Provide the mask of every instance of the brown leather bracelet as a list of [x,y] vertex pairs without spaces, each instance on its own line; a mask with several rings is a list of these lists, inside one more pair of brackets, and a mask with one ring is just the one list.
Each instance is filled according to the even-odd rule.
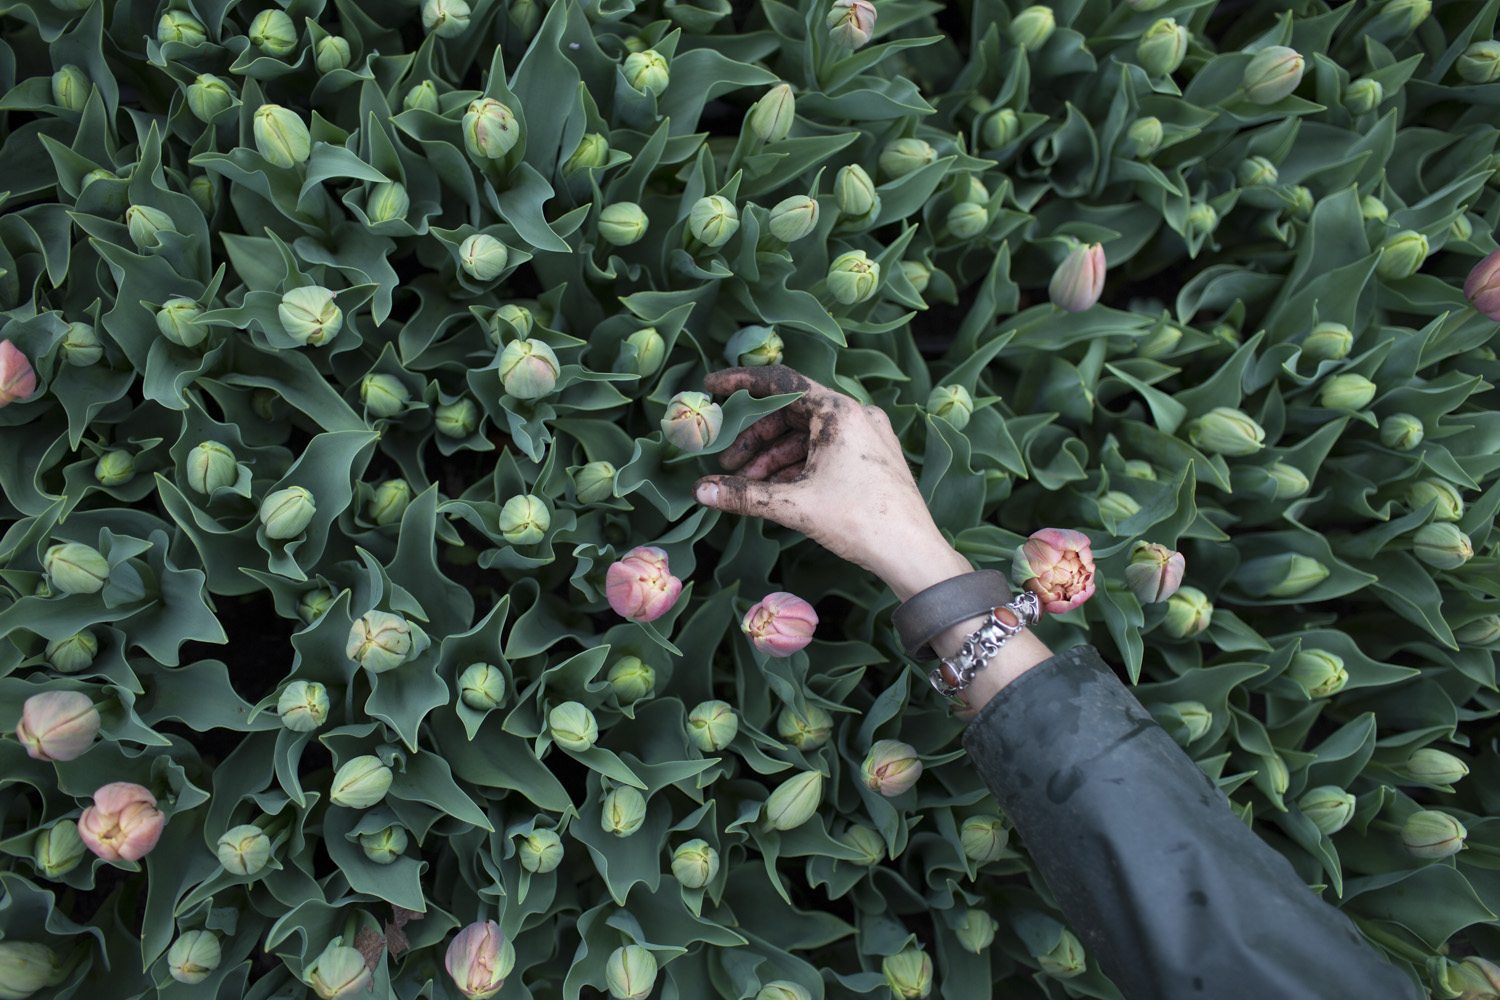
[[1012,597],[1012,589],[1004,574],[997,570],[978,570],[944,580],[914,595],[895,609],[892,619],[906,654],[915,659],[932,659],[938,656],[931,646],[931,641],[954,626],[971,619],[987,615],[994,608],[1005,604]]

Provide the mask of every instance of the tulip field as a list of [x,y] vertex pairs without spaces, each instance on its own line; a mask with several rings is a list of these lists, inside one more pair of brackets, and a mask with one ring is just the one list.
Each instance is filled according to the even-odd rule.
[[1012,0],[0,0],[0,1000],[240,1000],[1117,998],[959,745],[962,726],[897,640],[885,585],[786,528],[701,507],[691,491],[743,429],[796,398],[706,391],[713,369],[782,364],[887,412],[938,526],[970,561],[1038,589],[1087,584],[1086,602],[1049,600],[1035,632],[1055,650],[1092,642],[1258,835],[1434,998],[1500,997],[1500,532],[1500,0],[1077,0],[1032,7]]

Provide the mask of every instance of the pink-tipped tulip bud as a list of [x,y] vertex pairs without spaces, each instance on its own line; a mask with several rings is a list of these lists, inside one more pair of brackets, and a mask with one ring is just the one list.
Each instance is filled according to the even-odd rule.
[[825,20],[831,40],[852,49],[861,47],[869,42],[873,34],[877,15],[875,4],[870,0],[835,0]]
[[1137,542],[1132,551],[1130,561],[1124,572],[1126,583],[1142,604],[1159,603],[1171,597],[1180,587],[1185,571],[1185,560],[1182,554],[1157,543]]
[[45,761],[70,761],[80,756],[91,746],[100,726],[100,716],[91,699],[85,693],[74,691],[46,691],[27,698],[16,731],[17,738],[32,758]]
[[[1474,267],[1465,282],[1463,290],[1466,297],[1478,312],[1495,322],[1500,322],[1500,250],[1495,250]],[[4,379],[0,377],[0,406],[5,400]],[[4,370],[3,356],[0,356],[0,373]],[[1,352],[6,345],[0,345]]]
[[470,923],[455,937],[446,950],[444,962],[445,967],[461,994],[470,1000],[486,1000],[499,992],[514,965],[515,955],[513,946],[507,941],[498,924],[492,921]]
[[1025,543],[1017,549],[1013,564],[1014,577],[1040,598],[1043,610],[1050,614],[1060,614],[1080,606],[1093,595],[1095,588],[1095,568],[1089,539],[1083,533],[1067,529],[1046,528],[1033,533]]
[[10,340],[0,341],[0,408],[28,398],[35,392],[37,381],[36,372],[27,357]]
[[684,451],[691,452],[700,451],[711,446],[717,437],[723,421],[722,408],[705,393],[690,390],[677,393],[669,402],[665,414],[660,422],[664,438],[669,442]]
[[866,787],[886,797],[894,797],[910,789],[920,777],[923,770],[923,763],[912,746],[902,741],[884,739],[875,742],[863,762],[862,777]]
[[101,787],[93,794],[93,804],[83,810],[78,822],[80,838],[94,854],[105,860],[138,861],[156,846],[166,822],[164,814],[156,808],[156,798],[150,791],[140,785],[128,782],[114,782]]
[[1075,247],[1057,268],[1049,285],[1049,297],[1053,304],[1068,312],[1079,312],[1087,310],[1098,302],[1103,289],[1107,265],[1102,244]]
[[612,609],[623,617],[637,622],[649,622],[661,617],[675,604],[682,590],[682,582],[670,573],[667,552],[655,546],[640,546],[631,550],[608,568],[606,575],[606,595]]
[[801,598],[787,592],[772,592],[752,607],[742,620],[742,630],[750,639],[755,648],[771,656],[786,657],[806,647],[811,640],[818,621],[818,616],[810,604]]

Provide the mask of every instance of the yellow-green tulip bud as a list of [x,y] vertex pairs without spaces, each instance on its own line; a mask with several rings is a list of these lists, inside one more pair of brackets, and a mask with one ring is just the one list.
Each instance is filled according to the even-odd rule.
[[1246,66],[1242,82],[1246,96],[1252,103],[1263,105],[1275,104],[1290,95],[1300,83],[1305,70],[1305,61],[1298,51],[1285,46],[1272,45],[1258,51]]
[[1336,322],[1319,322],[1302,342],[1302,352],[1314,360],[1338,360],[1348,355],[1352,347],[1354,339],[1352,331],[1344,324]]
[[523,868],[530,872],[538,874],[546,874],[556,869],[564,858],[565,850],[558,834],[551,829],[537,828],[523,838],[518,845],[518,858]]
[[1442,859],[1458,853],[1464,846],[1469,831],[1456,818],[1444,812],[1424,809],[1412,813],[1403,824],[1401,839],[1404,847],[1414,857],[1426,860]]
[[919,948],[908,948],[882,959],[881,970],[888,986],[896,1000],[922,1000],[930,995],[933,979],[933,968],[931,958]]
[[101,590],[109,574],[109,563],[99,551],[85,544],[74,542],[67,542],[49,547],[43,555],[43,566],[48,581],[55,592],[63,594],[92,594]]
[[688,228],[693,238],[709,248],[720,248],[739,230],[740,222],[737,209],[730,200],[718,195],[711,195],[699,199],[692,207],[688,220]]
[[972,239],[978,236],[988,228],[990,220],[988,210],[984,205],[967,202],[963,202],[952,206],[946,217],[945,224],[950,234],[959,239]]
[[886,859],[887,851],[886,844],[878,832],[868,826],[853,824],[838,837],[841,843],[860,855],[853,863],[868,867],[882,863]]
[[1021,128],[1020,116],[1013,108],[1003,107],[995,110],[986,116],[981,125],[980,138],[986,148],[999,149],[1008,145],[1019,136]]
[[1386,0],[1379,8],[1376,24],[1394,34],[1401,35],[1409,34],[1429,17],[1432,7],[1432,0]]
[[828,288],[834,299],[844,305],[858,304],[873,297],[878,287],[880,278],[880,264],[869,258],[863,250],[852,250],[840,255],[830,264],[827,276]]
[[348,808],[363,809],[371,808],[383,800],[391,785],[394,777],[392,769],[384,764],[375,755],[360,755],[349,760],[336,771],[331,785],[330,800],[333,804]]
[[61,348],[64,359],[70,366],[85,367],[96,363],[103,357],[103,348],[95,328],[91,325],[79,322],[70,322],[67,326]]
[[588,504],[599,503],[613,496],[617,469],[611,462],[601,460],[587,463],[573,472],[572,477],[576,498],[579,503]]
[[602,167],[608,162],[610,148],[607,138],[601,134],[591,132],[582,136],[577,147],[565,162],[562,169],[563,175],[569,175],[578,171]]
[[310,624],[319,619],[335,601],[337,594],[325,587],[318,587],[304,592],[299,599],[297,611],[299,617],[305,624]]
[[797,828],[812,818],[822,801],[824,778],[818,771],[803,771],[781,782],[772,792],[765,803],[765,820],[772,829],[783,832]]
[[960,827],[960,841],[965,857],[976,864],[981,865],[995,861],[1004,855],[1008,842],[1008,831],[1001,816],[979,815],[967,818]]
[[1107,520],[1121,521],[1130,518],[1141,511],[1140,503],[1127,493],[1112,490],[1101,495],[1096,501],[1100,516]]
[[1170,703],[1171,707],[1181,720],[1186,730],[1187,742],[1191,743],[1203,737],[1211,729],[1213,722],[1213,714],[1202,702],[1189,700]]
[[613,246],[627,246],[637,242],[646,234],[650,221],[638,204],[631,202],[616,202],[601,209],[598,219],[598,231],[601,239]]
[[635,331],[628,337],[622,346],[614,367],[619,371],[632,372],[644,378],[654,374],[661,366],[664,360],[666,348],[664,340],[655,327],[646,327]]
[[929,395],[926,406],[927,412],[936,418],[945,420],[956,429],[961,430],[969,423],[974,407],[972,398],[967,390],[960,384],[936,386]]
[[294,538],[302,534],[315,514],[316,506],[310,491],[300,486],[292,486],[270,493],[263,501],[259,510],[259,517],[268,538],[280,540]]
[[466,148],[471,157],[480,160],[494,160],[503,158],[519,143],[521,136],[520,123],[512,111],[506,104],[491,98],[482,98],[471,101],[462,119],[461,126]]
[[414,644],[410,622],[401,615],[372,609],[353,623],[346,641],[346,655],[374,675],[395,669],[405,663],[413,656]]
[[81,672],[92,665],[98,650],[98,640],[92,631],[85,629],[71,635],[49,640],[44,647],[44,657],[55,671],[65,674],[72,674]]
[[359,393],[361,401],[369,414],[379,418],[388,418],[396,416],[405,408],[410,399],[410,391],[404,383],[393,375],[378,373],[367,374],[361,381]]
[[287,685],[277,699],[277,714],[283,727],[293,732],[311,732],[320,727],[328,718],[330,706],[327,690],[322,683],[297,680]]
[[807,988],[797,983],[787,980],[775,980],[763,985],[756,994],[754,1000],[811,1000],[811,993]]
[[185,464],[187,484],[196,491],[206,496],[211,494],[217,489],[234,485],[238,478],[239,468],[234,454],[228,447],[217,441],[209,440],[200,443],[189,452]]
[[1124,473],[1126,477],[1152,481],[1157,479],[1155,468],[1149,462],[1139,459],[1131,459],[1124,462]]
[[1361,217],[1366,221],[1383,222],[1387,220],[1389,213],[1387,208],[1379,199],[1367,194],[1360,199]]
[[94,470],[94,477],[99,484],[106,487],[120,486],[133,479],[136,471],[134,457],[129,451],[122,449],[114,449],[101,455],[97,461]]
[[378,525],[385,526],[398,523],[410,504],[413,495],[411,485],[405,480],[400,478],[385,481],[375,488],[367,505],[366,514],[369,520]]
[[718,852],[702,839],[694,839],[683,843],[673,853],[670,866],[673,876],[685,887],[691,889],[703,888],[716,877],[720,867],[720,858]]
[[172,219],[163,211],[145,205],[132,205],[125,211],[125,219],[129,236],[138,249],[152,249],[161,245],[161,232],[175,232]]
[[1070,931],[1063,929],[1057,944],[1047,953],[1037,956],[1038,963],[1043,971],[1058,979],[1069,979],[1082,974],[1087,968],[1085,953],[1080,941]]
[[158,21],[156,36],[159,43],[164,44],[173,42],[189,45],[198,45],[207,40],[206,27],[195,17],[186,11],[170,10],[161,15]]
[[803,195],[793,195],[777,203],[770,212],[768,227],[774,237],[784,243],[792,243],[809,235],[817,227],[820,211],[818,202],[813,198]]
[[1471,538],[1451,522],[1431,522],[1419,528],[1413,536],[1413,551],[1417,558],[1428,565],[1440,570],[1453,570],[1462,566],[1473,557]]
[[1210,205],[1204,202],[1198,202],[1189,207],[1186,217],[1186,228],[1189,235],[1200,237],[1206,237],[1215,231],[1219,222],[1218,212]]
[[436,87],[431,80],[424,80],[409,88],[403,98],[402,111],[420,110],[435,114],[440,111],[440,98]]
[[347,68],[352,58],[351,46],[346,38],[331,35],[320,38],[315,47],[315,68],[322,74],[327,74],[337,70]]
[[1426,747],[1413,751],[1402,769],[1412,781],[1431,786],[1451,786],[1470,773],[1470,767],[1460,757],[1435,748]]
[[579,752],[588,750],[596,743],[599,733],[597,722],[593,714],[587,707],[576,701],[567,701],[554,706],[548,714],[548,731],[553,741],[566,749]]
[[803,751],[814,750],[826,744],[832,735],[833,721],[831,715],[821,707],[808,702],[805,713],[800,712],[790,705],[783,708],[777,717],[777,733],[783,741]]
[[1454,634],[1458,641],[1468,646],[1485,646],[1500,640],[1500,614],[1486,614],[1454,630]]
[[606,982],[610,996],[616,1000],[644,1000],[651,995],[656,983],[658,964],[652,952],[645,948],[635,945],[628,945],[614,949],[606,961]]
[[52,101],[57,106],[74,113],[82,111],[86,103],[91,90],[91,84],[88,78],[78,66],[71,64],[66,64],[52,75],[51,80]]
[[469,27],[471,16],[470,5],[464,0],[424,0],[421,10],[421,16],[424,29],[429,33],[444,38],[452,38],[463,34]]
[[1008,37],[1028,52],[1036,52],[1044,45],[1054,32],[1056,26],[1054,13],[1050,7],[1042,5],[1035,5],[1026,8],[1018,13],[1011,21],[1007,31]]
[[1342,101],[1345,107],[1351,114],[1361,115],[1374,111],[1384,99],[1384,89],[1379,81],[1368,77],[1364,77],[1353,81],[1343,90]]
[[879,200],[872,180],[862,167],[857,164],[850,164],[841,168],[835,176],[834,191],[836,202],[841,214],[856,218],[861,218],[872,213],[878,205]]
[[335,293],[325,287],[313,285],[293,288],[284,293],[277,308],[277,316],[288,336],[300,344],[317,347],[329,342],[342,328],[343,314],[335,299]]
[[0,998],[24,1000],[45,987],[58,984],[65,977],[68,969],[53,949],[40,943],[16,941],[0,941]]
[[171,297],[155,312],[155,324],[159,332],[170,341],[190,349],[197,346],[207,337],[208,329],[197,322],[203,310],[198,303],[185,297]]
[[1136,49],[1137,62],[1151,76],[1164,76],[1176,71],[1185,59],[1190,38],[1187,28],[1178,24],[1173,18],[1164,17],[1153,22],[1142,35]]
[[1254,454],[1264,447],[1265,432],[1261,426],[1242,411],[1229,407],[1222,406],[1214,408],[1190,425],[1188,431],[1189,442],[1207,453],[1236,457],[1242,457]]
[[913,260],[903,260],[898,265],[915,292],[920,296],[929,286],[932,274],[932,269],[922,262]]
[[668,87],[670,80],[670,69],[666,58],[654,49],[645,49],[626,56],[623,67],[625,78],[631,87],[640,92],[659,96]]
[[1262,156],[1251,156],[1238,167],[1237,174],[1240,184],[1245,187],[1275,185],[1279,179],[1279,173],[1275,165],[1269,160]]
[[512,334],[519,339],[524,340],[529,338],[535,325],[535,319],[530,309],[518,303],[506,303],[497,308],[491,317],[487,330],[489,340],[493,346],[500,347],[505,340],[507,333]]
[[510,544],[520,546],[537,544],[544,538],[551,523],[551,513],[544,501],[531,493],[510,497],[502,507],[498,517],[498,526],[503,536]]
[[1467,215],[1458,215],[1450,225],[1448,231],[1451,239],[1456,242],[1468,242],[1473,234],[1473,227],[1472,223]]
[[203,982],[221,965],[222,951],[218,937],[208,930],[190,930],[178,937],[169,949],[167,955],[168,972],[179,983],[193,985]]
[[363,954],[355,948],[343,945],[336,937],[305,970],[306,980],[320,1000],[354,1000],[364,994],[372,991],[373,974]]
[[1418,272],[1429,253],[1429,245],[1425,236],[1412,230],[1405,230],[1388,238],[1381,246],[1376,268],[1378,275],[1387,280],[1399,280],[1411,277]]
[[262,104],[253,116],[253,135],[257,149],[265,160],[273,166],[285,169],[291,168],[307,161],[311,153],[311,138],[307,125],[295,111],[275,104]]
[[1166,614],[1161,626],[1169,636],[1179,639],[1191,638],[1205,630],[1212,621],[1213,605],[1204,592],[1188,585],[1184,585],[1168,599]]
[[758,366],[779,364],[783,358],[784,342],[772,326],[752,325],[741,328],[729,339],[724,353],[732,366]]
[[933,163],[937,157],[935,149],[924,140],[910,137],[897,139],[886,144],[879,155],[878,160],[879,169],[886,177],[897,178],[904,176]]
[[190,180],[188,186],[188,194],[203,213],[210,216],[213,212],[216,204],[216,189],[212,180],[207,175],[199,175]]
[[694,746],[704,753],[716,753],[728,747],[737,734],[739,726],[738,716],[726,702],[719,700],[709,700],[699,704],[690,711],[686,723],[687,734]]
[[406,219],[410,206],[409,196],[404,186],[398,182],[379,182],[371,188],[366,204],[366,215],[371,223],[375,224]]
[[552,348],[541,340],[514,340],[501,351],[497,366],[506,393],[515,399],[530,400],[542,398],[554,390],[560,371],[560,364]]
[[478,281],[486,282],[494,280],[504,271],[508,264],[508,251],[505,245],[494,237],[482,233],[469,236],[459,246],[459,264],[468,276]]
[[631,786],[619,786],[609,791],[604,797],[601,804],[601,828],[611,835],[622,838],[632,836],[643,825],[647,812],[647,802],[641,792]]
[[627,655],[614,663],[608,671],[607,678],[618,700],[625,704],[632,703],[653,694],[655,681],[655,670],[637,657]]
[[1343,689],[1349,679],[1342,657],[1322,649],[1306,649],[1298,652],[1293,658],[1287,670],[1287,676],[1302,689],[1310,699],[1328,697]]
[[506,689],[505,676],[500,669],[489,663],[475,662],[464,668],[457,680],[461,702],[472,710],[483,712],[497,708],[504,702]]
[[1460,77],[1467,83],[1481,85],[1493,82],[1500,78],[1500,41],[1492,40],[1485,40],[1471,43],[1454,64]]
[[1266,470],[1273,482],[1273,497],[1278,500],[1298,498],[1304,495],[1310,490],[1311,484],[1307,476],[1297,467],[1278,461],[1271,464]]
[[272,847],[270,839],[260,827],[252,824],[244,824],[232,828],[219,837],[216,846],[217,857],[224,870],[233,875],[255,875],[265,868],[272,855]]
[[480,419],[477,404],[470,397],[462,397],[452,402],[439,405],[435,410],[434,423],[438,433],[450,439],[460,439],[468,437],[476,430]]
[[748,117],[748,123],[752,132],[764,142],[777,142],[787,138],[795,119],[795,97],[789,84],[781,83],[771,89],[751,107]]
[[1406,491],[1407,505],[1414,510],[1431,503],[1435,504],[1432,516],[1434,520],[1453,522],[1461,520],[1465,510],[1465,504],[1457,489],[1450,483],[1445,480],[1437,478],[1425,478],[1413,482]]
[[1344,828],[1352,818],[1356,807],[1356,797],[1336,785],[1326,785],[1311,789],[1304,793],[1297,802],[1298,808],[1324,835],[1330,836]]
[[722,407],[706,393],[688,390],[676,394],[670,399],[660,423],[664,441],[685,452],[697,452],[712,446],[717,437],[723,421]]
[[251,22],[247,35],[251,43],[265,54],[276,57],[284,56],[295,50],[297,39],[296,28],[290,16],[281,10],[271,9],[260,12]]
[[998,922],[986,912],[972,908],[965,911],[959,920],[955,933],[962,947],[973,954],[982,954],[992,943],[999,926]]
[[39,832],[33,844],[32,861],[43,876],[50,879],[58,878],[75,868],[85,855],[86,848],[79,835],[76,821],[65,819]]
[[1295,552],[1251,561],[1246,567],[1259,566],[1276,578],[1276,582],[1265,591],[1268,596],[1282,597],[1295,596],[1315,587],[1331,574],[1329,568],[1317,560]]
[[1377,391],[1377,385],[1362,375],[1351,373],[1345,373],[1333,377],[1324,384],[1320,392],[1319,399],[1320,405],[1327,408],[1356,411],[1365,407],[1372,401]]
[[395,824],[374,832],[361,834],[359,838],[360,845],[365,857],[376,864],[387,865],[395,862],[406,850],[409,844],[409,836],[405,829]]
[[1161,120],[1154,116],[1145,116],[1135,120],[1127,130],[1127,137],[1133,144],[1134,155],[1138,158],[1147,158],[1160,148],[1164,138],[1164,130]]

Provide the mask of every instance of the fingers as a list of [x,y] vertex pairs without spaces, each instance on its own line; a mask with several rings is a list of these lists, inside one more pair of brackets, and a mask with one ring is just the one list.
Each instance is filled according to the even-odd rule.
[[782,483],[794,482],[802,478],[806,470],[805,462],[799,461],[779,470],[768,477],[771,482]]
[[802,462],[808,454],[809,439],[806,434],[794,431],[775,441],[756,455],[739,473],[746,478],[754,480],[765,479],[791,464]]
[[803,530],[805,522],[797,494],[797,487],[787,484],[761,482],[738,476],[708,476],[699,480],[695,487],[695,497],[700,504],[732,514],[763,517],[796,530]]
[[726,368],[708,374],[704,381],[705,388],[717,395],[728,395],[742,388],[755,397],[800,392],[809,393],[830,391],[824,387],[784,364],[763,366]]
[[763,446],[782,436],[788,428],[788,418],[785,410],[778,410],[750,424],[719,457],[720,466],[728,471],[736,471],[750,461]]

